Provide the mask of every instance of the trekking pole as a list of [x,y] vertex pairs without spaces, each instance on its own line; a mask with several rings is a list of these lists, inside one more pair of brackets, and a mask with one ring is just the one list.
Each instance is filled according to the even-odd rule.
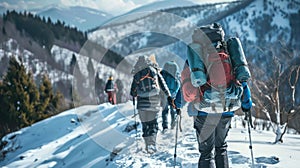
[[177,144],[178,134],[179,125],[178,121],[179,123],[178,117],[182,118],[180,117],[182,116],[177,114],[176,119],[176,129],[175,138],[175,142],[174,157],[174,168],[175,168],[176,164],[177,150]]
[[137,126],[137,122],[136,115],[137,117],[136,112],[135,101],[135,97],[133,97],[133,104],[134,110],[134,114],[135,118],[134,116],[135,120],[135,125],[136,137],[135,135],[136,147],[138,151],[138,143],[137,139],[138,135]]
[[249,141],[250,145],[249,146],[249,148],[251,152],[252,166],[250,167],[254,168],[254,159],[253,155],[252,142],[251,135],[251,131],[250,127],[253,128],[252,121],[251,112],[249,109],[248,111],[244,111],[245,113],[248,124]]

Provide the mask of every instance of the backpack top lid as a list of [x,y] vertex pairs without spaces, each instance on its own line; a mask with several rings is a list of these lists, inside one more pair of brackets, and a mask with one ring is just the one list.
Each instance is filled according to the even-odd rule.
[[194,31],[192,38],[194,42],[202,43],[206,41],[207,43],[207,37],[210,42],[214,44],[215,47],[218,43],[225,41],[225,33],[222,27],[219,23],[213,23],[208,25],[202,26],[200,28],[196,28]]
[[177,77],[175,76],[179,73],[178,70],[179,69],[178,66],[175,61],[169,61],[165,63],[163,67],[163,71],[164,70],[170,74],[174,77]]
[[150,66],[155,67],[153,68],[158,68],[158,65],[152,62],[148,56],[144,55],[141,56],[140,55],[137,61],[132,70],[132,74],[134,74]]

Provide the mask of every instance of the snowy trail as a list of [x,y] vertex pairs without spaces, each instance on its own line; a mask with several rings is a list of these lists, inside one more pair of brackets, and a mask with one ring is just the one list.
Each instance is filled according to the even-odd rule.
[[[297,167],[297,162],[300,163],[297,159],[299,157],[296,151],[300,151],[299,140],[299,135],[286,135],[286,137],[288,144],[273,144],[274,136],[273,132],[258,131],[251,129],[254,155],[255,167],[259,168],[266,167],[286,167],[286,165],[292,165],[292,167]],[[163,135],[160,131],[157,136],[157,144],[158,152],[152,155],[148,154],[144,152],[144,143],[140,135],[138,142],[138,151],[136,143],[132,144],[128,149],[118,155],[110,165],[112,167],[174,167],[174,157],[175,135],[175,129],[169,131]],[[251,158],[249,146],[249,136],[247,128],[242,128],[242,117],[235,117],[232,123],[233,128],[229,131],[227,140],[228,142],[228,152],[230,167],[235,168],[246,168],[251,167]],[[199,157],[198,146],[195,134],[195,130],[193,128],[193,118],[188,116],[186,113],[186,109],[183,109],[182,124],[183,132],[179,132],[178,136],[177,151],[177,162],[176,167],[192,168],[197,167]],[[161,128],[161,118],[158,118],[160,130]],[[139,134],[141,134],[141,126],[139,129]]]
[[[151,155],[144,151],[144,143],[141,137],[141,123],[138,127],[138,139],[135,138],[136,134],[135,130],[128,132],[125,131],[127,127],[134,124],[132,101],[115,106],[106,103],[105,104],[90,106],[82,106],[62,113],[6,136],[1,140],[7,142],[1,152],[8,151],[5,158],[0,160],[0,167],[6,168],[51,167],[89,167],[93,168],[106,167],[110,168],[123,167],[129,168],[152,167],[174,167],[175,129],[167,131],[164,135],[160,131],[157,136],[157,145],[158,151]],[[275,136],[272,132],[251,130],[252,136],[255,167],[260,168],[282,168],[289,167],[294,168],[299,167],[300,163],[299,157],[300,155],[299,135],[285,134],[283,144],[272,144]],[[182,109],[182,126],[183,132],[178,132],[176,167],[191,168],[197,167],[198,158],[199,158],[198,146],[193,127],[193,118],[186,115],[186,109]],[[232,128],[229,132],[228,137],[228,155],[231,168],[248,168],[251,164],[249,145],[249,139],[247,129],[242,127],[241,117],[235,117],[232,123]],[[162,129],[161,124],[161,117],[159,117],[159,128]]]

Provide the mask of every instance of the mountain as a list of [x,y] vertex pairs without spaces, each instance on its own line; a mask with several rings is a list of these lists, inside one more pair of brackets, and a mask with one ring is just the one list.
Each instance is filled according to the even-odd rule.
[[[104,89],[94,85],[96,74],[105,82],[109,75],[114,75],[116,79],[128,78],[126,74],[122,73],[116,73],[116,68],[114,68],[121,60],[123,65],[127,68],[127,62],[122,59],[119,55],[91,42],[87,41],[85,34],[77,29],[69,27],[61,23],[53,23],[37,17],[29,13],[25,14],[14,12],[9,12],[0,19],[0,26],[2,29],[0,39],[1,46],[0,51],[0,72],[1,78],[5,74],[10,57],[16,57],[21,60],[27,70],[31,72],[36,82],[38,84],[43,73],[47,73],[49,76],[54,89],[63,93],[68,103],[73,104],[74,94],[82,101],[86,101],[95,105],[100,94],[94,95],[100,92]],[[100,60],[102,54],[108,56],[104,59]],[[124,67],[121,67],[119,70],[124,72]],[[125,80],[126,85],[130,85]],[[75,86],[77,90],[72,90]],[[91,48],[83,48],[83,46]]]
[[75,27],[79,29],[79,30],[86,31],[90,29],[92,29],[101,25],[106,21],[114,16],[111,16],[113,15],[98,10],[85,7],[77,6],[73,6],[75,7],[51,7],[47,9],[40,10],[36,12],[37,15],[42,16],[47,18],[50,17],[52,21],[56,22],[58,20],[65,22],[66,24],[72,26],[70,27]]
[[139,12],[150,12],[157,11],[163,9],[168,9],[178,7],[192,6],[196,5],[196,4],[190,1],[186,0],[159,0],[146,5],[144,5],[140,7],[134,9],[128,12],[127,14]]
[[[253,91],[256,102],[264,100],[264,94],[260,95],[262,90],[268,87],[268,96],[272,97],[270,102],[263,102],[260,107],[257,104],[253,113],[260,114],[265,117],[264,111],[270,111],[272,120],[276,120],[273,98],[273,93],[276,88],[273,81],[279,81],[280,85],[279,90],[280,108],[284,121],[289,121],[291,125],[297,125],[298,130],[300,128],[295,117],[291,117],[289,112],[291,108],[298,108],[300,104],[300,97],[294,95],[296,107],[291,102],[293,101],[292,88],[289,82],[286,82],[296,78],[292,77],[291,69],[300,65],[299,53],[300,39],[299,33],[300,17],[300,3],[295,0],[284,1],[268,0],[263,1],[256,0],[226,2],[161,9],[155,12],[150,12],[140,17],[140,12],[133,13],[116,18],[109,23],[102,26],[88,34],[89,40],[94,41],[108,48],[121,55],[126,59],[130,59],[139,55],[146,55],[155,54],[158,62],[161,68],[167,60],[176,60],[181,68],[182,68],[187,57],[186,52],[187,44],[191,43],[191,38],[193,31],[196,27],[215,22],[219,22],[223,26],[226,33],[226,39],[233,37],[238,37],[241,41],[252,75],[251,82],[253,82]],[[297,81],[295,94],[300,95],[300,83]],[[283,74],[275,80],[274,74]],[[254,87],[261,82],[266,84],[258,87]],[[279,67],[281,72],[275,72]],[[299,116],[298,112],[295,116]]]
[[[134,112],[131,100],[130,101],[124,104],[114,105],[107,104],[82,106],[64,112],[16,132],[9,134],[1,139],[1,144],[2,148],[0,151],[0,167],[17,167],[21,168],[30,167],[104,167],[112,168],[121,167],[174,167],[174,162],[175,130],[171,130],[163,135],[159,130],[157,137],[157,144],[158,152],[151,155],[144,152],[144,142],[142,138],[141,124],[138,125],[137,132],[132,128],[135,122],[132,116]],[[255,167],[267,167],[274,168],[297,167],[300,163],[299,157],[300,151],[299,140],[300,136],[292,134],[285,134],[283,138],[285,142],[278,144],[273,144],[275,135],[272,131],[262,130],[262,125],[257,125],[256,130],[251,129],[254,163]],[[243,121],[242,117],[235,116],[232,121],[232,127],[228,133],[228,154],[230,167],[234,168],[251,167],[251,156],[249,146],[249,136],[247,128],[242,126]],[[178,132],[176,155],[176,167],[183,167],[188,168],[197,167],[199,154],[195,131],[192,126],[193,118],[188,116],[183,109],[182,118],[182,126],[183,132]],[[161,119],[159,116],[159,129],[162,130],[161,125]],[[138,116],[136,122],[140,122]]]
[[[194,29],[199,25],[207,24],[214,20],[221,19],[231,14],[235,11],[250,3],[247,1],[239,1],[237,2],[226,2],[214,4],[208,4],[160,9],[155,12],[147,12],[146,14],[142,14],[139,12],[132,12],[127,15],[123,15],[118,18],[116,18],[88,34],[89,39],[108,48],[110,48],[117,53],[124,56],[130,55],[138,51],[141,51],[152,48],[152,52],[156,54],[158,58],[166,56],[171,53],[177,55],[182,59],[186,59],[185,46],[179,47],[177,43],[178,41],[186,44],[191,42],[191,35]],[[154,50],[164,48],[163,52]],[[165,61],[161,61],[162,65]]]

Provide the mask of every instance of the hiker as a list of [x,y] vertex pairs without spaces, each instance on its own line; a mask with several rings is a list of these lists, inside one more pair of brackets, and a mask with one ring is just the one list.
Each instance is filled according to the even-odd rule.
[[117,87],[114,81],[113,82],[113,77],[114,76],[110,75],[106,83],[105,87],[105,91],[107,94],[108,98],[108,102],[109,102],[113,105],[117,103],[116,101],[116,97]]
[[[177,108],[181,108],[181,96],[180,85],[179,72],[179,68],[175,61],[169,61],[165,63],[161,72],[162,76],[166,82],[168,88],[170,92],[173,99],[175,99],[174,103]],[[164,93],[163,95],[162,93],[163,98],[162,105],[163,108],[162,113],[162,125],[163,131],[161,132],[165,133],[168,128],[168,115],[170,111],[171,120],[171,124],[170,125],[172,130],[175,126],[175,119],[178,112],[178,111],[171,106],[167,103],[166,103],[167,98]]]
[[134,98],[137,97],[137,107],[139,116],[142,123],[142,129],[143,133],[142,136],[145,142],[146,151],[149,153],[153,153],[157,151],[156,146],[156,138],[158,130],[158,124],[157,120],[158,116],[158,112],[160,111],[160,96],[159,94],[161,89],[166,95],[169,104],[176,108],[173,100],[165,82],[158,69],[159,69],[158,65],[147,56],[140,56],[137,61],[131,73],[134,74],[133,80],[132,82],[130,95]]
[[243,50],[238,38],[231,38],[225,41],[225,33],[220,24],[216,23],[200,27],[195,30],[192,36],[193,41],[188,46],[186,63],[181,74],[182,88],[184,100],[188,103],[188,114],[194,118],[194,126],[196,133],[200,155],[198,166],[200,168],[229,168],[227,152],[227,145],[226,140],[227,134],[230,128],[231,120],[236,110],[240,108],[245,112],[249,112],[252,106],[251,94],[247,82],[251,75],[244,55]]

